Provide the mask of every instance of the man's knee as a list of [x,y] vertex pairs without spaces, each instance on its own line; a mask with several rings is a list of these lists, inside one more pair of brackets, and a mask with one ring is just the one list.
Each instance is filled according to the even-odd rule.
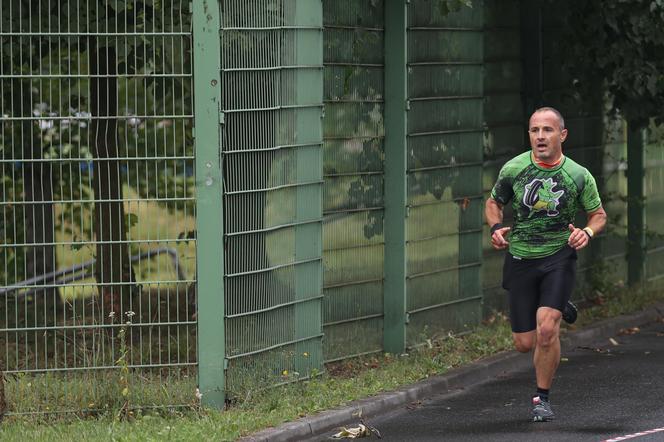
[[558,338],[558,329],[554,324],[550,323],[546,323],[539,326],[537,332],[537,346],[547,348],[554,344]]
[[562,315],[560,311],[547,307],[539,307],[537,315],[537,340],[536,345],[541,348],[547,348],[555,344],[558,340],[561,317]]
[[534,348],[535,344],[534,334],[528,333],[529,334],[517,335],[513,335],[513,340],[514,346],[517,351],[522,353],[526,353],[530,351]]

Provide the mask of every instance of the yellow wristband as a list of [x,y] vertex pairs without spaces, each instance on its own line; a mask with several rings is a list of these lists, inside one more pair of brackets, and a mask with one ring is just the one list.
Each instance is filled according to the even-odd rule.
[[594,231],[589,227],[587,226],[582,229],[583,230],[588,233],[591,238],[594,236]]

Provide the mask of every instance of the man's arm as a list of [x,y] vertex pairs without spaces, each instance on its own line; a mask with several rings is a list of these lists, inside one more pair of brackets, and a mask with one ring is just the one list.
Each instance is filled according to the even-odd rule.
[[603,230],[606,225],[607,219],[606,213],[601,206],[593,212],[587,212],[588,219],[586,228],[591,230],[587,233],[582,229],[577,228],[570,224],[569,227],[571,234],[568,243],[574,249],[578,250],[588,245],[591,237]]
[[[504,237],[510,229],[510,227],[502,227],[503,213],[503,206],[491,197],[489,197],[486,202],[485,207],[485,217],[488,224],[493,230],[491,237],[492,245],[496,250],[502,250],[508,247],[509,243]],[[492,228],[498,224],[498,228],[494,229]]]

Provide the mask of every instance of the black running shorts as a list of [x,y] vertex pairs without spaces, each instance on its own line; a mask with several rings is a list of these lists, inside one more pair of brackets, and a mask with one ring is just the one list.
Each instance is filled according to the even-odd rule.
[[518,333],[531,331],[536,329],[536,313],[538,308],[543,306],[554,308],[562,312],[572,293],[575,284],[577,252],[567,245],[564,248],[552,255],[543,258],[529,259],[518,259],[507,252],[503,269],[503,288],[509,291],[510,318],[513,332]]

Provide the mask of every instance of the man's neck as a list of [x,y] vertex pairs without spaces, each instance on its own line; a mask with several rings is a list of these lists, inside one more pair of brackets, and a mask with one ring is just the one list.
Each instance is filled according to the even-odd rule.
[[537,159],[533,153],[531,151],[531,157],[534,162],[539,166],[545,168],[553,168],[559,165],[562,161],[564,156],[563,157],[562,151],[557,158],[557,159],[549,161],[545,161]]

